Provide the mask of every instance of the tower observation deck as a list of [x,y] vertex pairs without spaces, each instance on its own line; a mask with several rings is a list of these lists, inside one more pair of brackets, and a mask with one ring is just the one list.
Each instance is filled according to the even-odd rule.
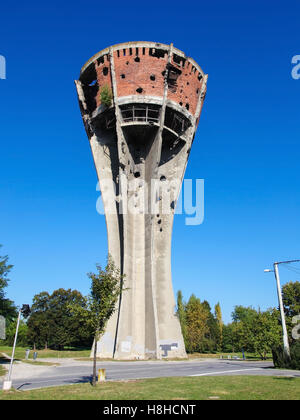
[[[207,77],[195,61],[171,45],[149,42],[130,42],[113,46],[101,51],[90,59],[82,68],[79,79],[76,83],[81,113],[89,140],[97,172],[104,205],[108,238],[108,251],[125,277],[126,291],[122,294],[117,310],[109,321],[106,331],[97,346],[98,357],[125,359],[141,359],[186,356],[179,320],[175,313],[175,304],[171,276],[171,239],[175,208],[186,166],[199,120],[206,91]],[[160,193],[164,188],[167,198]]]

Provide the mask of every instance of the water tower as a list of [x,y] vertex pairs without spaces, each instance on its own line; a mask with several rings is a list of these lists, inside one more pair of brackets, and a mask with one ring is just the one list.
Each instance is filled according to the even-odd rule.
[[[197,63],[172,45],[149,42],[130,42],[113,46],[101,51],[90,59],[83,67],[76,85],[82,117],[89,139],[103,197],[108,237],[108,250],[115,262],[126,276],[126,290],[121,297],[117,310],[109,321],[106,332],[98,344],[98,357],[122,359],[181,358],[186,357],[185,348],[178,318],[175,313],[175,303],[171,275],[171,242],[173,221],[176,202],[199,120],[206,91],[207,77]],[[135,202],[142,195],[148,205],[141,210]],[[167,186],[168,201],[162,199],[160,191],[162,186]],[[126,209],[131,203],[131,210]]]

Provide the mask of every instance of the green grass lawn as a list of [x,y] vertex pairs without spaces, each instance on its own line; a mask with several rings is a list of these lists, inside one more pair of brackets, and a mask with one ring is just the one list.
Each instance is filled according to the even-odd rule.
[[[61,351],[52,350],[48,349],[49,350],[37,350],[38,355],[38,359],[45,358],[76,358],[82,360],[89,360],[91,349],[68,349]],[[238,353],[226,353],[204,354],[200,353],[188,354],[188,359],[205,358],[220,358],[221,354],[225,358],[230,357],[237,356],[242,359],[242,353],[236,352]],[[15,354],[15,359],[23,360],[25,357],[26,347],[17,347]],[[0,346],[0,353],[4,352],[5,353],[10,356],[12,352],[12,347],[6,346]],[[246,359],[252,361],[257,360],[261,360],[259,356],[251,353],[246,353]],[[33,359],[33,350],[30,351],[29,359]],[[272,361],[272,356],[270,353],[267,360]],[[98,360],[104,360],[103,358]]]
[[[91,349],[68,349],[61,351],[52,350],[48,349],[49,350],[37,350],[38,355],[38,359],[43,358],[62,358],[89,357]],[[25,358],[25,354],[26,348],[20,347],[16,347],[15,355],[15,359],[21,360]],[[8,346],[0,346],[0,353],[6,353],[10,357],[12,353],[12,347]],[[33,350],[30,351],[29,359],[33,359]]]
[[211,399],[230,400],[300,400],[300,378],[280,377],[246,376],[221,376],[219,377],[187,377],[163,378],[117,382],[106,382],[93,387],[89,383],[41,389],[29,391],[17,391],[13,390],[8,392],[0,391],[0,400],[149,400],[175,400],[182,399],[207,400]]

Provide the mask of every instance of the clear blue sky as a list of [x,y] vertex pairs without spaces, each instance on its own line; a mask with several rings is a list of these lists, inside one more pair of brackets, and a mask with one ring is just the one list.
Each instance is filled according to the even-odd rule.
[[[75,1],[70,2],[5,2],[0,7],[0,54],[7,59],[7,80],[0,80],[0,224],[0,242],[4,245],[0,254],[8,254],[14,267],[7,295],[18,304],[30,303],[33,295],[44,290],[52,291],[57,288],[75,288],[86,294],[90,288],[86,273],[93,270],[96,262],[105,264],[107,250],[105,218],[96,213],[96,175],[88,142],[80,116],[74,84],[82,65],[94,54],[107,46],[126,41],[142,40],[171,43],[194,58],[209,76],[207,96],[185,178],[205,178],[205,221],[201,226],[185,226],[183,216],[176,216],[173,237],[173,281],[175,292],[181,288],[186,299],[192,292],[213,304],[220,300],[225,321],[229,321],[234,305],[252,305],[263,309],[277,305],[274,275],[262,273],[276,260],[300,257],[300,173],[299,169],[300,153],[300,81],[291,78],[292,57],[300,53],[300,0],[272,1],[245,0],[179,1],[123,2]],[[298,279],[297,275],[282,269],[282,282]]]

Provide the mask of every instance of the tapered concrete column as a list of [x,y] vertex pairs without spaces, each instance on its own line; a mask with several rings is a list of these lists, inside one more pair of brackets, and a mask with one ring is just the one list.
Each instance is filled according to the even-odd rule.
[[[106,332],[98,344],[98,356],[121,359],[139,359],[173,357],[186,358],[185,349],[178,317],[175,312],[175,302],[171,277],[171,240],[175,207],[201,111],[206,89],[207,77],[196,63],[172,46],[148,42],[135,42],[113,46],[97,54],[82,68],[80,77],[76,84],[81,112],[91,147],[103,197],[107,228],[109,252],[125,276],[126,291],[122,295],[115,314],[109,321]],[[103,88],[111,92],[111,103],[103,104]]]

